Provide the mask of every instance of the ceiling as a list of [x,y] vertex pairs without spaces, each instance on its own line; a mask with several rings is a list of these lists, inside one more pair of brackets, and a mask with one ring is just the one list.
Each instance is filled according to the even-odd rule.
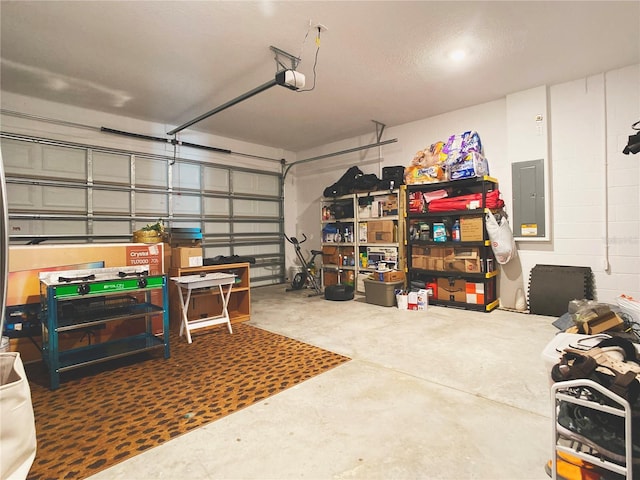
[[[277,66],[271,45],[302,59],[296,70],[306,75],[306,93],[275,86],[191,126],[183,134],[196,130],[296,152],[353,136],[376,133],[374,120],[390,127],[505,97],[509,94],[545,84],[552,85],[640,62],[640,1],[433,2],[429,1],[136,1],[2,1],[0,5],[1,89],[5,91],[164,124],[167,132],[274,79]],[[457,63],[448,58],[451,51],[460,47],[469,51],[465,60]],[[320,23],[328,28],[320,34],[320,48],[316,51],[317,29],[308,27]],[[125,125],[97,125],[127,131]],[[290,59],[280,57],[288,67]]]

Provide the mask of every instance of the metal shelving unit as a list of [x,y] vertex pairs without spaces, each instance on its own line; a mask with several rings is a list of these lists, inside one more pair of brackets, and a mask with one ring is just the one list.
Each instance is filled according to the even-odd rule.
[[[499,272],[486,230],[484,215],[490,211],[486,206],[487,193],[498,188],[498,180],[487,176],[451,181],[408,185],[406,189],[407,195],[406,204],[410,205],[412,193],[420,194],[443,190],[450,192],[449,197],[464,194],[476,193],[481,195],[477,207],[472,209],[435,212],[413,212],[407,207],[405,231],[407,247],[407,262],[410,281],[421,283],[425,286],[429,283],[437,284],[439,293],[430,298],[430,304],[481,311],[490,312],[499,306],[497,287],[497,276]],[[456,249],[468,249],[479,254],[472,259],[474,268],[469,270],[459,270],[448,268],[445,262],[434,262],[435,268],[418,264],[418,258],[427,257],[423,252],[440,251],[455,252]],[[435,241],[433,224],[447,221],[451,224],[466,218],[477,218],[480,237],[471,241],[462,238],[455,242],[449,237],[444,241]],[[429,238],[412,238],[412,233],[421,222],[429,225]],[[467,295],[467,283],[481,286],[482,294],[470,293],[471,297]],[[440,291],[444,283],[452,292],[448,300]],[[471,302],[467,298],[481,298],[481,301]]]
[[[552,456],[551,471],[553,480],[557,479],[557,452],[564,452],[581,459],[591,464],[624,476],[628,480],[633,479],[632,414],[632,410],[629,402],[601,385],[591,380],[581,379],[554,383],[551,388],[552,421]],[[583,406],[607,414],[620,417],[624,420],[625,450],[625,461],[623,465],[604,458],[602,454],[597,455],[564,445],[558,443],[561,436],[558,432],[558,409],[561,401]],[[575,393],[582,389],[590,389],[611,400],[616,406],[606,405],[583,398]]]
[[[165,359],[170,357],[169,338],[169,303],[167,279],[164,275],[148,275],[142,267],[117,267],[100,269],[45,272],[40,274],[43,340],[42,350],[43,360],[49,371],[50,389],[57,389],[60,384],[60,374],[66,371],[154,349],[163,349]],[[60,348],[59,336],[65,332],[85,330],[102,326],[116,321],[125,327],[123,335],[105,341],[64,350]],[[162,332],[155,335],[152,319],[159,314],[162,318]],[[144,324],[129,333],[135,322]],[[162,295],[160,299],[154,294]]]
[[[321,199],[321,223],[323,231],[322,246],[323,254],[323,286],[335,284],[339,280],[343,283],[357,285],[359,275],[375,272],[378,261],[384,261],[385,251],[388,255],[388,261],[396,269],[405,271],[406,267],[404,237],[404,205],[405,195],[403,187],[391,190],[354,193],[333,198],[326,197]],[[369,234],[374,222],[384,222],[391,229],[381,234],[389,237],[372,239]],[[334,238],[327,238],[326,227],[334,225],[339,230]],[[337,207],[347,212],[347,216],[335,217],[333,212]],[[395,205],[395,209],[385,209],[386,202]],[[376,251],[375,261],[370,261],[369,254]],[[363,289],[356,289],[362,293]]]

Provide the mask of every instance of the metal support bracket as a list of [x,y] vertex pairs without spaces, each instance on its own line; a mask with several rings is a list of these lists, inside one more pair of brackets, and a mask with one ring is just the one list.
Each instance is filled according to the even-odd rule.
[[[274,46],[270,46],[270,49],[274,52],[275,56],[275,60],[278,65],[284,69],[289,69],[296,70],[298,65],[301,61],[300,58],[293,55]],[[287,68],[280,59],[280,57],[286,57],[290,62],[291,66]]]
[[371,120],[376,124],[376,133],[377,143],[381,142],[381,139],[386,125],[375,120]]

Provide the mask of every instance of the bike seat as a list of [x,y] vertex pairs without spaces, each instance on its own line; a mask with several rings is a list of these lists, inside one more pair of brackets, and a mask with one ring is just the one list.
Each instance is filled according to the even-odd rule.
[[311,254],[315,256],[316,255],[321,255],[324,253],[320,250],[310,250]]

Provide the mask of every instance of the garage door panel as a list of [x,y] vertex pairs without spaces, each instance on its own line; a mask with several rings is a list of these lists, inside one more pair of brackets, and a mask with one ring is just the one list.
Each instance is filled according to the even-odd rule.
[[203,180],[203,189],[206,191],[229,192],[229,171],[226,169],[211,167],[204,167]]
[[8,223],[9,227],[9,235],[37,235],[41,234],[42,230],[42,221],[37,220],[21,219],[12,219],[10,218]]
[[10,209],[36,211],[59,212],[86,212],[87,208],[86,195],[86,190],[75,188],[58,187],[35,185],[13,184],[7,184],[7,196]]
[[42,209],[49,211],[63,211],[68,212],[72,211],[79,212],[87,212],[87,201],[86,190],[77,188],[51,187],[42,187]]
[[183,215],[187,214],[192,215],[200,215],[201,207],[201,202],[199,196],[191,195],[173,195],[173,212],[178,215],[182,214]]
[[40,198],[40,188],[32,185],[14,184],[6,184],[7,192],[7,199],[9,210],[33,210],[38,209],[41,203]]
[[130,235],[130,222],[126,221],[110,221],[95,219],[93,222],[93,233],[97,235]]
[[136,213],[141,214],[152,214],[160,216],[168,216],[168,210],[167,197],[165,194],[143,193],[136,193],[135,199],[136,205]]
[[280,230],[279,223],[277,223],[243,222],[245,223],[236,222],[234,225],[234,233],[271,233],[278,234]]
[[93,193],[93,209],[94,213],[106,213],[110,212],[117,213],[128,213],[130,210],[130,196],[128,192],[107,190],[103,190],[95,189]]
[[93,168],[93,179],[94,183],[113,183],[126,185],[130,185],[131,181],[130,176],[130,156],[114,154],[103,152],[93,152],[92,156]]
[[233,172],[233,187],[234,193],[245,193],[258,195],[279,196],[279,186],[280,182],[278,176],[259,174],[247,172]]
[[231,256],[231,250],[229,246],[208,246],[203,249],[204,258],[213,258],[217,256]]
[[230,226],[229,222],[204,222],[204,228],[203,233],[208,234],[226,234],[230,232]]
[[2,154],[6,175],[32,175],[38,173],[41,167],[40,154],[40,149],[38,145],[30,142],[25,142],[10,140],[2,140]]
[[[283,276],[283,268],[276,265],[271,266],[259,267],[251,266],[251,275],[252,277],[251,284],[253,287],[272,284],[279,283],[279,278]],[[265,277],[259,280],[256,279],[260,277]]]
[[168,180],[167,169],[164,162],[143,157],[135,157],[135,181],[136,185],[145,186],[168,187]]
[[43,223],[43,235],[85,235],[87,232],[87,224],[82,220],[50,220]]
[[203,199],[204,215],[221,216],[228,216],[230,213],[230,203],[229,199],[225,198],[220,198],[204,197]]
[[279,206],[278,202],[255,200],[238,199],[233,201],[233,211],[234,215],[243,216],[258,216],[279,218]]
[[272,254],[280,254],[280,244],[263,244],[236,246],[236,254],[245,256]]
[[42,172],[46,176],[55,178],[79,180],[83,181],[87,179],[86,161],[87,155],[86,150],[75,149],[49,145],[42,145]]
[[175,188],[180,189],[192,189],[201,190],[200,180],[201,174],[199,165],[180,163],[174,164],[173,177],[173,183]]
[[10,220],[11,235],[19,235],[48,236],[66,236],[73,235],[84,236],[87,232],[87,225],[85,221],[81,220],[59,220],[25,219],[19,220]]

